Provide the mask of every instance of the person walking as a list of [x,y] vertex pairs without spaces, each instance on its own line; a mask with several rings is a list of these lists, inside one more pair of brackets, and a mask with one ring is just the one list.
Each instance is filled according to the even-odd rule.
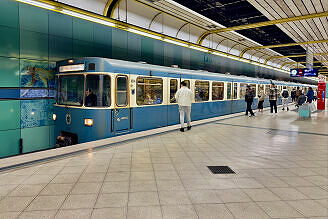
[[269,96],[270,108],[270,112],[273,113],[273,107],[275,111],[276,114],[277,112],[277,104],[278,94],[278,90],[273,83],[270,86]]
[[312,88],[313,87],[309,87],[308,91],[306,95],[307,97],[307,101],[308,103],[312,103],[312,102],[314,98],[314,92]]
[[285,110],[285,106],[287,111],[289,110],[288,106],[289,98],[289,93],[285,85],[283,88],[282,94],[281,92],[282,99],[282,103],[283,107],[282,110]]
[[244,115],[248,116],[248,112],[250,112],[250,117],[251,117],[255,116],[253,112],[251,107],[253,102],[254,96],[254,94],[250,86],[248,85],[246,89],[245,100],[246,104],[247,102],[246,114]]
[[263,112],[263,104],[266,96],[265,95],[264,89],[263,86],[260,86],[258,97],[259,98],[258,101],[258,112],[264,113]]
[[186,82],[182,81],[184,82],[181,82],[181,88],[176,92],[175,97],[176,100],[179,106],[180,122],[181,126],[180,131],[183,132],[184,132],[184,117],[186,114],[187,124],[187,130],[190,130],[191,128],[191,116],[190,118],[191,110],[191,105],[193,98],[193,92],[186,86]]

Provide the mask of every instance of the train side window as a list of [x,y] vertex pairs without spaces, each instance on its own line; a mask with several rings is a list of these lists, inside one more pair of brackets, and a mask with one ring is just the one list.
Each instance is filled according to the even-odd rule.
[[224,96],[224,83],[222,82],[213,82],[212,85],[212,100],[223,100]]
[[209,81],[195,81],[195,100],[196,102],[207,101],[209,100]]
[[256,84],[250,84],[250,86],[253,92],[254,97],[256,98],[257,96],[256,97],[257,92],[257,88]]
[[106,75],[91,74],[86,76],[86,81],[85,102],[85,106],[88,107],[101,107],[110,106],[110,91],[111,93],[110,86],[110,76]]
[[176,79],[171,79],[170,82],[170,103],[176,103],[176,101],[174,97],[175,97],[175,93],[177,92],[178,86],[178,80]]
[[240,86],[240,91],[239,98],[241,99],[245,98],[246,92],[246,91],[248,84],[244,83],[241,83]]
[[237,99],[238,85],[238,83],[233,83],[233,99]]
[[229,81],[227,84],[227,99],[230,100],[232,99],[232,92],[231,94],[232,85]]
[[[183,80],[183,82],[185,82],[187,87],[190,89],[190,80]],[[181,83],[180,86],[181,88]],[[182,82],[182,81],[181,80],[181,82]]]
[[163,80],[160,78],[139,77],[138,77],[137,80],[137,104],[140,105],[146,105],[161,104],[163,101]]
[[127,76],[117,76],[116,81],[116,105],[120,107],[123,107],[128,105],[128,99],[127,95],[128,91],[128,83]]

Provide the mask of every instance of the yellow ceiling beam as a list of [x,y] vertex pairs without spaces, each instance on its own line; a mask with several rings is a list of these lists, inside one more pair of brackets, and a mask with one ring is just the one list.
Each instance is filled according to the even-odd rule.
[[243,56],[247,51],[252,50],[260,49],[273,48],[286,47],[302,45],[312,44],[323,43],[328,43],[328,39],[325,39],[323,40],[308,41],[302,42],[292,43],[280,44],[272,45],[262,46],[250,47],[245,49],[240,53],[240,57],[244,57]]
[[215,33],[219,33],[232,31],[248,29],[260,27],[269,26],[284,23],[297,21],[309,19],[324,17],[328,17],[328,11],[324,12],[298,16],[273,20],[255,23],[231,27],[208,31],[203,33],[198,39],[197,44],[201,44],[206,37],[211,34]]
[[[304,57],[307,55],[305,54],[302,54],[298,55],[294,55],[278,56],[273,56],[266,59],[263,64],[265,64],[269,61],[273,59],[285,58],[300,57]],[[328,53],[316,53],[313,55],[317,56],[321,56],[328,55]]]
[[[285,66],[289,64],[306,64],[306,62],[286,62],[279,68],[281,69]],[[313,61],[313,63],[320,63],[323,61]]]

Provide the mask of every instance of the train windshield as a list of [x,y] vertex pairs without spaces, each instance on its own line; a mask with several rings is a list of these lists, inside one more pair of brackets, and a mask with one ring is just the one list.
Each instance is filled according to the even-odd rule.
[[110,100],[110,76],[106,75],[90,74],[85,77],[82,75],[63,75],[59,76],[58,81],[58,91],[57,104],[61,105],[76,106],[82,106],[83,104],[87,107],[106,107],[110,106],[111,101]]
[[60,76],[58,82],[58,96],[57,103],[61,105],[82,106],[83,102],[84,84],[84,76],[82,75],[67,75],[65,76]]

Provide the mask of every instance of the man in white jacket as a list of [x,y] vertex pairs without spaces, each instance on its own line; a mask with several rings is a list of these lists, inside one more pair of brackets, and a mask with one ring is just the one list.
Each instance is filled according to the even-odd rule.
[[186,113],[187,125],[187,130],[190,130],[191,128],[191,119],[190,115],[191,111],[191,105],[193,98],[193,94],[191,90],[187,87],[185,81],[181,82],[181,88],[176,92],[175,97],[179,106],[180,120],[181,127],[179,131],[184,132],[184,116]]

